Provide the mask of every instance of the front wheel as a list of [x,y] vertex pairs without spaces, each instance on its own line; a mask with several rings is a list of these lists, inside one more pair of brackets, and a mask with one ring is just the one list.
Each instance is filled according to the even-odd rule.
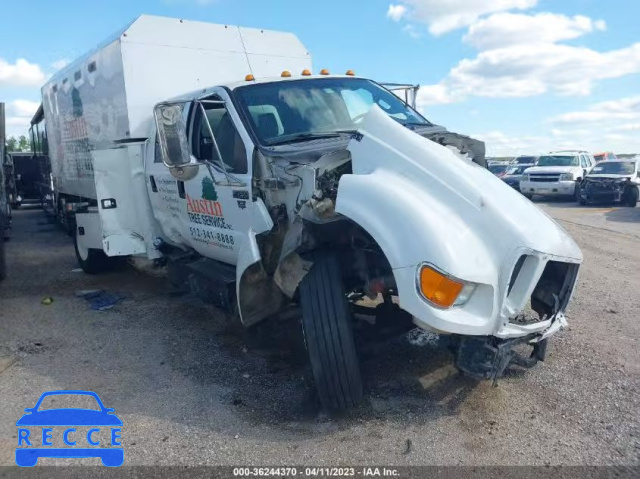
[[625,194],[625,198],[624,203],[625,205],[630,207],[634,207],[638,204],[639,194],[638,187],[631,187],[629,188],[628,188]]
[[300,297],[302,312],[302,324],[306,345],[310,360],[317,392],[323,407],[331,411],[344,411],[354,406],[361,401],[363,394],[362,379],[353,335],[352,318],[346,298],[338,260],[335,256],[327,253],[316,253],[312,267],[300,284]]
[[581,182],[576,182],[574,190],[574,195],[573,195],[576,202],[580,202],[581,200]]
[[79,244],[78,237],[78,230],[76,227],[76,232],[74,236],[74,246],[76,257],[81,268],[86,274],[94,275],[108,271],[114,267],[114,259],[107,256],[102,250],[87,248]]

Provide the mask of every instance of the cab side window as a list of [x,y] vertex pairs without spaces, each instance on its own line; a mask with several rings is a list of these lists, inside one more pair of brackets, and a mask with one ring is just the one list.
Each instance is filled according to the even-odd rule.
[[582,168],[587,168],[589,164],[588,163],[586,158],[585,155],[580,154],[580,159]]
[[[210,161],[224,168],[228,173],[247,173],[248,167],[246,149],[229,113],[223,104],[202,102],[206,115],[206,121],[203,116],[202,109],[197,105],[193,106],[195,110],[192,117],[192,155],[200,161]],[[214,143],[211,137],[212,131],[222,159],[218,158]],[[218,98],[210,98],[210,100],[218,100]],[[221,159],[224,164],[219,164]]]

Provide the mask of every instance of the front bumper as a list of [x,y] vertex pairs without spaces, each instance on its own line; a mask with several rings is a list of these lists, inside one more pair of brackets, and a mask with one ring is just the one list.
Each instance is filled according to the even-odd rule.
[[609,203],[620,202],[622,201],[627,184],[623,182],[601,182],[596,183],[588,182],[583,187],[580,192],[581,199],[586,202],[594,202]]
[[467,303],[461,306],[443,309],[431,305],[423,298],[415,284],[415,268],[403,268],[394,270],[399,296],[400,307],[412,315],[414,324],[420,328],[434,332],[464,336],[491,336],[502,340],[531,336],[542,340],[554,334],[567,325],[564,314],[573,293],[577,279],[580,261],[568,258],[560,258],[526,249],[518,250],[507,259],[502,269],[501,284],[479,284]]
[[520,191],[525,194],[533,195],[548,196],[560,195],[565,196],[575,194],[576,185],[576,181],[537,182],[529,181],[520,181]]

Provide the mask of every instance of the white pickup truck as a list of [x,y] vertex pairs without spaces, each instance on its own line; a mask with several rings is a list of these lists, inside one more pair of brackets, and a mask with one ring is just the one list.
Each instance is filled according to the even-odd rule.
[[457,367],[474,376],[496,379],[514,359],[514,344],[531,344],[532,355],[517,362],[529,366],[544,358],[547,339],[566,324],[564,313],[575,289],[582,253],[566,232],[538,208],[484,169],[484,144],[433,125],[400,98],[373,81],[351,75],[312,75],[309,54],[292,34],[142,16],[112,40],[59,72],[43,89],[43,103],[57,199],[76,215],[75,242],[78,260],[86,273],[100,272],[119,256],[151,260],[155,266],[166,266],[172,284],[223,306],[247,328],[270,318],[292,304],[301,307],[301,321],[319,398],[328,410],[343,410],[361,401],[363,391],[354,331],[362,329],[356,311],[369,310],[367,326],[397,333],[417,327],[451,336]]

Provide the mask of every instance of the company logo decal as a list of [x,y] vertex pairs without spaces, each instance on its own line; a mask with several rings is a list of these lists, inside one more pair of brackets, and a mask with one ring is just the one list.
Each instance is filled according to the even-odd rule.
[[225,220],[221,203],[218,200],[218,194],[216,190],[215,185],[211,178],[205,177],[202,181],[202,191],[201,198],[193,198],[186,193],[188,220],[196,226],[190,226],[190,233],[192,238],[197,241],[211,245],[231,250],[234,248],[234,240],[233,235],[219,232],[214,232],[208,229],[196,225],[201,225],[219,229],[228,230],[234,229]]
[[[35,466],[39,458],[100,458],[104,466],[115,467],[122,465],[125,456],[121,444],[121,430],[123,423],[114,413],[114,408],[106,408],[95,392],[74,390],[61,390],[43,393],[33,408],[25,408],[26,413],[17,421],[18,431],[18,443],[15,453],[16,465],[23,467]],[[62,402],[62,408],[46,408],[46,406]],[[74,407],[80,402],[90,408]]]

